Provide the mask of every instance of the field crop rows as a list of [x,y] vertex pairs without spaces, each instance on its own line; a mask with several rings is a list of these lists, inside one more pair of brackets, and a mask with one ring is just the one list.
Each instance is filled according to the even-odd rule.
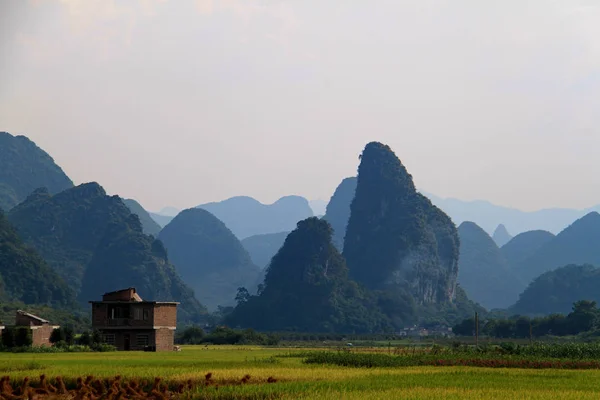
[[[146,396],[152,393],[151,386],[157,376],[163,380],[158,392],[185,398],[210,399],[424,399],[600,399],[600,370],[531,369],[509,368],[483,368],[463,366],[440,367],[426,366],[356,368],[327,364],[306,364],[301,356],[320,353],[283,349],[225,346],[185,346],[182,352],[164,353],[123,352],[105,353],[16,354],[0,353],[0,375],[10,375],[12,388],[18,389],[23,383],[25,377],[29,377],[31,387],[40,387],[40,375],[45,374],[55,387],[56,377],[61,376],[68,390],[76,389],[80,382],[76,378],[92,376],[91,381],[103,380],[108,383],[117,375],[121,376],[123,389],[131,385],[143,390]],[[210,373],[210,385],[205,385],[206,376]],[[178,395],[180,385],[184,385],[183,395]]]

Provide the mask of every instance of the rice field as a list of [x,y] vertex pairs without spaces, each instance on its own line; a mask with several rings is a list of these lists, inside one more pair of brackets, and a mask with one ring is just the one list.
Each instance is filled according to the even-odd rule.
[[173,386],[190,380],[199,383],[205,382],[207,373],[211,373],[211,385],[196,385],[181,396],[185,398],[208,399],[467,399],[600,399],[600,370],[527,369],[511,368],[488,368],[457,366],[429,366],[377,368],[362,368],[304,363],[301,355],[306,353],[306,349],[298,350],[241,346],[184,346],[181,352],[163,353],[123,352],[103,353],[13,354],[0,352],[0,376],[9,375],[12,382],[18,383],[28,376],[34,385],[43,373],[51,380],[59,376],[69,385],[74,386],[78,377],[92,376],[101,379],[110,379],[119,374],[124,381],[152,382],[156,376]]

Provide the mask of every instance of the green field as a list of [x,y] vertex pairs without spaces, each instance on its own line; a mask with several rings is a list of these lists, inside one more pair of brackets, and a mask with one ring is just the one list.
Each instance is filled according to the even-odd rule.
[[[108,353],[94,353],[22,354],[0,353],[0,375],[8,375],[14,380],[21,380],[28,375],[34,382],[42,373],[51,378],[61,376],[72,385],[77,377],[90,375],[109,378],[119,374],[125,379],[152,381],[156,376],[174,384],[191,380],[203,382],[206,374],[212,372],[214,385],[197,389],[188,394],[193,398],[208,399],[441,399],[600,399],[600,370],[574,370],[458,367],[431,367],[357,368],[303,363],[302,357],[292,357],[298,350],[241,346],[185,346],[181,352],[165,353],[118,352]],[[252,377],[245,385],[240,383],[242,377],[248,374]],[[275,383],[266,383],[269,378],[277,379]]]

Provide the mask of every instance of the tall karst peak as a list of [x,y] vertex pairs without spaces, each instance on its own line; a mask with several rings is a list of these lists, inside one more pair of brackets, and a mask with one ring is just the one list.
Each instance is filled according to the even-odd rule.
[[494,241],[498,246],[500,248],[506,244],[512,239],[512,235],[511,235],[503,224],[499,224],[494,232],[492,237]]
[[344,251],[351,277],[372,289],[408,290],[419,304],[441,303],[452,302],[454,298],[458,268],[459,239],[456,228],[450,218],[435,206],[425,197],[416,191],[412,177],[389,146],[373,141],[364,148],[358,170],[357,184],[345,237]]

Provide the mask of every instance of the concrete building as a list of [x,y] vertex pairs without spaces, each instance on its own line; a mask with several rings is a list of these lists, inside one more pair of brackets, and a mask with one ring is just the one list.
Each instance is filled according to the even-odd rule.
[[105,343],[116,346],[118,350],[127,351],[131,350],[174,351],[174,335],[176,327],[177,313],[177,302],[144,301],[136,292],[134,287],[103,294],[102,301],[89,301],[92,305],[92,328],[101,332]]

